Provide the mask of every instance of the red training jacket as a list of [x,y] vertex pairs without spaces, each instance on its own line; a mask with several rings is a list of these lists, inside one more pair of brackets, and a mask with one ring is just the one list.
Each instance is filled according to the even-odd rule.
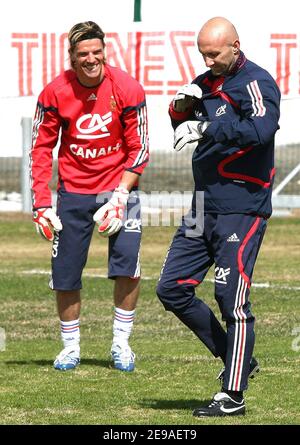
[[57,77],[45,87],[38,99],[33,127],[31,158],[31,173],[33,204],[33,209],[52,206],[51,193],[49,186],[52,176],[52,156],[61,132],[60,145],[58,155],[58,190],[63,184],[67,192],[94,194],[114,189],[118,184],[125,169],[140,175],[148,162],[149,154],[147,114],[145,96],[142,86],[126,72],[105,64],[105,73],[102,83],[95,87],[85,87],[80,84],[74,71],[68,70]]

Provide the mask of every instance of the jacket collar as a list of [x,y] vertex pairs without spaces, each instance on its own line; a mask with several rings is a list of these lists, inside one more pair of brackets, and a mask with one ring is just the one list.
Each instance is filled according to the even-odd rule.
[[238,58],[235,64],[231,70],[228,75],[232,75],[234,74],[242,68],[246,62],[247,59],[242,51],[241,50]]

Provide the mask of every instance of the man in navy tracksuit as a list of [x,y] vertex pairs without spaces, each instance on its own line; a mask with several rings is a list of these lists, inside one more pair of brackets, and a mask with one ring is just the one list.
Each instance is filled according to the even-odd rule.
[[[249,296],[253,270],[266,227],[266,220],[272,215],[271,196],[274,174],[274,137],[278,128],[280,93],[275,81],[267,71],[248,60],[240,49],[239,37],[234,26],[225,18],[215,17],[204,24],[198,35],[198,48],[209,70],[195,79],[192,84],[183,86],[177,93],[170,106],[169,112],[174,130],[174,147],[177,151],[186,147],[195,148],[192,160],[195,188],[190,215],[185,217],[174,238],[165,261],[157,289],[157,293],[166,310],[172,311],[205,344],[215,357],[221,357],[225,367],[219,377],[222,383],[221,392],[217,393],[208,406],[194,410],[194,416],[214,416],[245,414],[243,391],[247,389],[248,379],[258,371],[258,363],[252,355],[254,347],[254,317],[251,312]],[[226,325],[226,332],[209,307],[195,295],[195,287],[202,282],[209,268],[215,264],[215,297]]]

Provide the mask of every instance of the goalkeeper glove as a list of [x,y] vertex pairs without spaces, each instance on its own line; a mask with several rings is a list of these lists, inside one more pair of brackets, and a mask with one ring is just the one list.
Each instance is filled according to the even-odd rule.
[[99,234],[105,237],[111,236],[116,233],[121,229],[122,225],[122,221],[124,214],[124,210],[126,206],[129,196],[129,192],[126,188],[122,187],[117,187],[114,191],[110,200],[105,204],[95,213],[93,217],[94,221],[98,224],[98,230]]
[[190,107],[195,99],[195,98],[200,99],[201,99],[202,95],[202,91],[198,85],[193,83],[191,84],[186,84],[181,87],[177,92],[173,100],[173,109],[177,112],[185,112]]
[[177,127],[174,133],[174,150],[179,151],[184,147],[190,148],[194,150],[198,145],[199,141],[203,138],[203,133],[211,123],[207,121],[185,121]]
[[48,241],[53,241],[54,237],[53,230],[58,232],[62,230],[63,227],[60,218],[56,214],[52,208],[40,208],[33,211],[33,221],[35,224],[37,232]]

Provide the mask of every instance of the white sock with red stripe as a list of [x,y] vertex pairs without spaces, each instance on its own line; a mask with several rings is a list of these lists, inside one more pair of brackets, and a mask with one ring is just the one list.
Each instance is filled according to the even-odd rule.
[[120,308],[115,307],[114,315],[113,330],[113,344],[127,344],[133,327],[133,325],[135,310],[129,311],[124,310]]
[[60,321],[61,325],[61,337],[64,347],[64,348],[74,346],[74,349],[79,350],[80,350],[80,323],[78,318],[77,320],[67,321]]

